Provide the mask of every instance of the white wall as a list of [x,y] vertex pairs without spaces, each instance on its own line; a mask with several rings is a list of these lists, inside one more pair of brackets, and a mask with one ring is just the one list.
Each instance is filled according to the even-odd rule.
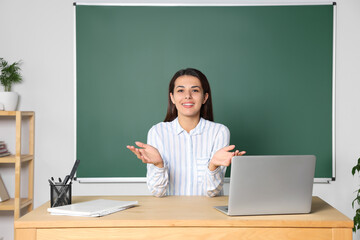
[[[0,56],[11,61],[23,60],[23,69],[24,83],[14,86],[14,91],[20,93],[22,99],[18,110],[32,110],[36,112],[35,150],[36,154],[35,163],[35,208],[49,200],[49,188],[47,179],[52,176],[65,176],[71,168],[74,160],[74,74],[73,51],[74,32],[73,25],[74,21],[72,0],[0,0]],[[315,184],[313,194],[321,197],[351,219],[355,213],[351,206],[352,200],[355,196],[353,192],[359,185],[359,178],[351,176],[351,169],[360,156],[360,93],[360,30],[359,26],[360,18],[360,0],[339,0],[337,14],[336,101],[336,168],[337,176],[336,181],[330,184]],[[145,184],[81,184],[75,183],[73,187],[73,195],[123,195],[148,194]],[[13,238],[13,221],[12,212],[0,212],[0,239],[8,240]],[[11,150],[14,151],[14,124],[9,120],[0,120],[0,140],[6,140]],[[14,187],[13,168],[9,165],[1,165],[0,171],[11,196],[14,196]],[[197,1],[197,3],[218,3],[225,2],[220,0],[214,1]],[[231,3],[247,3],[256,1],[240,1],[225,1]],[[264,1],[256,3],[292,2],[290,1]],[[22,195],[27,196],[26,187],[22,187]],[[181,3],[194,3],[194,1],[177,0]],[[177,1],[155,1],[166,3],[173,3]],[[301,0],[296,2],[312,2]],[[23,183],[27,182],[24,176]],[[227,192],[228,186],[224,186]],[[321,0],[315,2],[326,2]]]

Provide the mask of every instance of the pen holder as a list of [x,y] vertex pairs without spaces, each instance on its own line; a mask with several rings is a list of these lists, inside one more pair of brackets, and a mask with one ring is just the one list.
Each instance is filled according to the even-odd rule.
[[71,204],[71,197],[72,199],[71,190],[71,183],[66,185],[64,184],[54,184],[56,185],[50,184],[50,207],[56,207]]

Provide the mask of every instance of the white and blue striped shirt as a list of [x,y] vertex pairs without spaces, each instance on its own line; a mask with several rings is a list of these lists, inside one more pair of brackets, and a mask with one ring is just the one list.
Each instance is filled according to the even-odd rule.
[[147,143],[158,149],[164,162],[164,168],[159,168],[151,164],[147,164],[147,184],[150,191],[154,196],[160,197],[166,195],[205,195],[211,197],[224,194],[222,190],[226,168],[222,166],[213,171],[208,170],[208,165],[214,154],[220,149],[229,145],[230,137],[230,133],[227,127],[221,124],[215,123],[201,118],[197,126],[188,133],[181,127],[177,118],[171,122],[162,122],[155,125],[149,130],[148,135]]

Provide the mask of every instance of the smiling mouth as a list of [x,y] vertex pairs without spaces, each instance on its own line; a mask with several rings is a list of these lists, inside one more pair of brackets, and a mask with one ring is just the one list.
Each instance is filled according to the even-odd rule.
[[186,108],[190,108],[194,106],[196,104],[192,103],[185,103],[181,105]]

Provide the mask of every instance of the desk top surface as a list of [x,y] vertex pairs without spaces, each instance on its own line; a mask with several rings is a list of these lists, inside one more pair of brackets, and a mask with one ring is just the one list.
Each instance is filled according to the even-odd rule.
[[317,197],[313,197],[312,204],[312,210],[310,214],[278,215],[246,216],[242,216],[230,217],[213,208],[217,206],[227,205],[228,200],[228,196],[224,196],[212,198],[195,196],[171,196],[160,198],[149,196],[77,196],[72,199],[73,203],[87,201],[97,199],[109,199],[127,201],[139,201],[139,206],[102,217],[93,218],[85,217],[57,216],[50,215],[47,211],[49,205],[49,201],[38,208],[15,221],[15,228],[37,228],[64,227],[68,228],[77,227],[174,227],[178,226],[201,227],[326,227],[353,228],[353,221],[348,218],[321,199]]

